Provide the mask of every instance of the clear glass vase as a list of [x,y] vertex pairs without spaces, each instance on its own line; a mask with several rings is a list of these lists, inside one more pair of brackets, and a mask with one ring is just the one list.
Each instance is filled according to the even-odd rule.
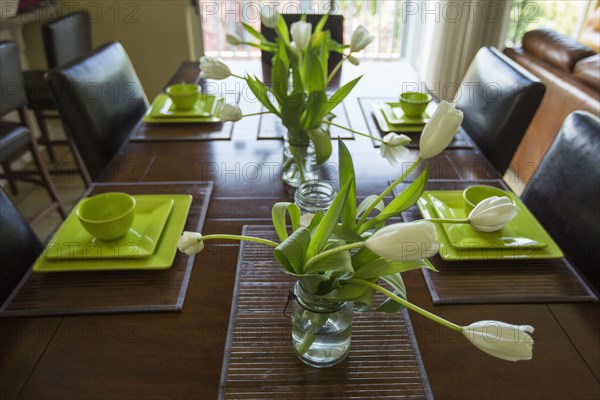
[[295,352],[299,359],[306,364],[313,367],[321,368],[334,366],[344,360],[350,350],[353,310],[353,302],[332,302],[307,292],[298,281],[295,286],[294,291],[296,298],[293,308],[292,319],[292,339]]
[[305,131],[293,134],[287,132],[284,136],[284,144],[282,174],[282,178],[285,183],[292,187],[298,187],[301,183],[306,181],[317,180],[318,176],[318,169],[314,147]]

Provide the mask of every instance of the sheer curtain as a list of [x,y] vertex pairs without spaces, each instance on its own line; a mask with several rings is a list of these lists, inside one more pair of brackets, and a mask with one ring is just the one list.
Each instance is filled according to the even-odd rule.
[[413,12],[413,16],[425,31],[420,42],[421,51],[416,54],[410,54],[409,59],[416,66],[419,73],[424,79],[429,89],[441,99],[452,101],[471,61],[479,49],[483,46],[491,46],[502,48],[511,12],[511,1],[499,0],[439,0],[437,1],[407,1],[407,6],[414,5],[420,12]]

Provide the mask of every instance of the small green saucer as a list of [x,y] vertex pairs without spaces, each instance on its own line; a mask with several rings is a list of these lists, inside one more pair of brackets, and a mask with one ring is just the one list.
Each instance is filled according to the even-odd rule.
[[224,99],[219,99],[215,96],[206,94],[199,95],[198,102],[192,110],[182,111],[175,108],[170,98],[165,94],[159,94],[153,102],[151,106],[143,118],[143,122],[150,123],[214,123],[221,122],[220,117],[220,107]]

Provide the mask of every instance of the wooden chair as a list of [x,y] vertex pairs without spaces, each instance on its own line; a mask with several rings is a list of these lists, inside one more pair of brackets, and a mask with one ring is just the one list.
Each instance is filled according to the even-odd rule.
[[[40,213],[31,223],[35,223],[40,217],[53,210],[57,210],[65,218],[67,214],[40,155],[36,138],[33,131],[27,107],[27,100],[23,85],[18,49],[15,42],[9,41],[0,42],[0,119],[15,110],[19,113],[20,123],[5,121],[0,121],[0,164],[3,168],[0,178],[7,179],[13,192],[17,193],[16,180],[24,180],[39,184],[46,188],[52,201],[49,206]],[[21,170],[17,171],[12,169],[11,163],[23,155],[28,149],[31,153],[38,171]]]
[[570,259],[596,289],[600,291],[600,251],[598,247],[600,239],[600,119],[589,113],[578,110],[567,117],[554,141],[522,195],[523,201]]
[[[145,93],[126,52],[118,42],[112,42],[101,47],[86,56],[49,72],[47,78],[55,99],[60,114],[68,133],[74,141],[92,179],[96,179],[102,171],[140,122],[149,105]],[[93,87],[95,95],[90,95],[90,87]]]
[[505,173],[518,146],[544,95],[545,87],[537,78],[492,47],[482,47],[475,56],[458,90],[456,101],[456,107],[464,112],[463,127],[501,176]]

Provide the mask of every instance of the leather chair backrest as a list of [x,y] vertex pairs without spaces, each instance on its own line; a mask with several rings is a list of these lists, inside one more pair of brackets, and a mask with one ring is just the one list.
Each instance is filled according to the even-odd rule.
[[[330,14],[323,30],[329,30],[331,34],[331,39],[332,39],[339,43],[343,43],[343,16],[336,14]],[[341,59],[342,55],[336,52],[331,52],[328,61],[328,68],[330,72]],[[261,24],[261,32],[268,41],[275,41],[276,35],[274,30]],[[299,21],[302,15],[303,14],[282,14],[288,27],[290,27],[292,23]],[[306,21],[312,24],[313,30],[323,15],[321,14],[306,14]],[[261,57],[262,62],[270,65],[273,54],[262,50]]]
[[42,27],[42,35],[47,63],[49,69],[55,68],[84,55],[91,51],[92,47],[91,36],[91,28],[90,17],[86,11],[79,11],[45,23]]
[[148,107],[148,100],[129,58],[122,46],[117,42],[111,42],[99,48],[85,57],[78,59],[48,73],[47,77],[64,124],[75,142],[92,179],[96,179],[107,164],[137,126]]
[[1,262],[0,271],[0,305],[6,300],[13,290],[33,264],[37,258],[42,252],[43,246],[28,224],[18,210],[10,200],[4,190],[0,189],[0,258]]
[[0,117],[27,104],[26,93],[25,95],[18,48],[14,41],[2,41],[0,44]]
[[479,148],[500,174],[504,175],[517,148],[534,115],[540,104],[546,88],[537,78],[492,47],[483,47],[478,52],[472,62],[461,84],[456,97],[456,107],[464,112],[463,127]]
[[522,195],[523,201],[565,253],[596,288],[600,291],[600,123],[600,119],[587,112],[577,111],[567,117],[554,141]]

